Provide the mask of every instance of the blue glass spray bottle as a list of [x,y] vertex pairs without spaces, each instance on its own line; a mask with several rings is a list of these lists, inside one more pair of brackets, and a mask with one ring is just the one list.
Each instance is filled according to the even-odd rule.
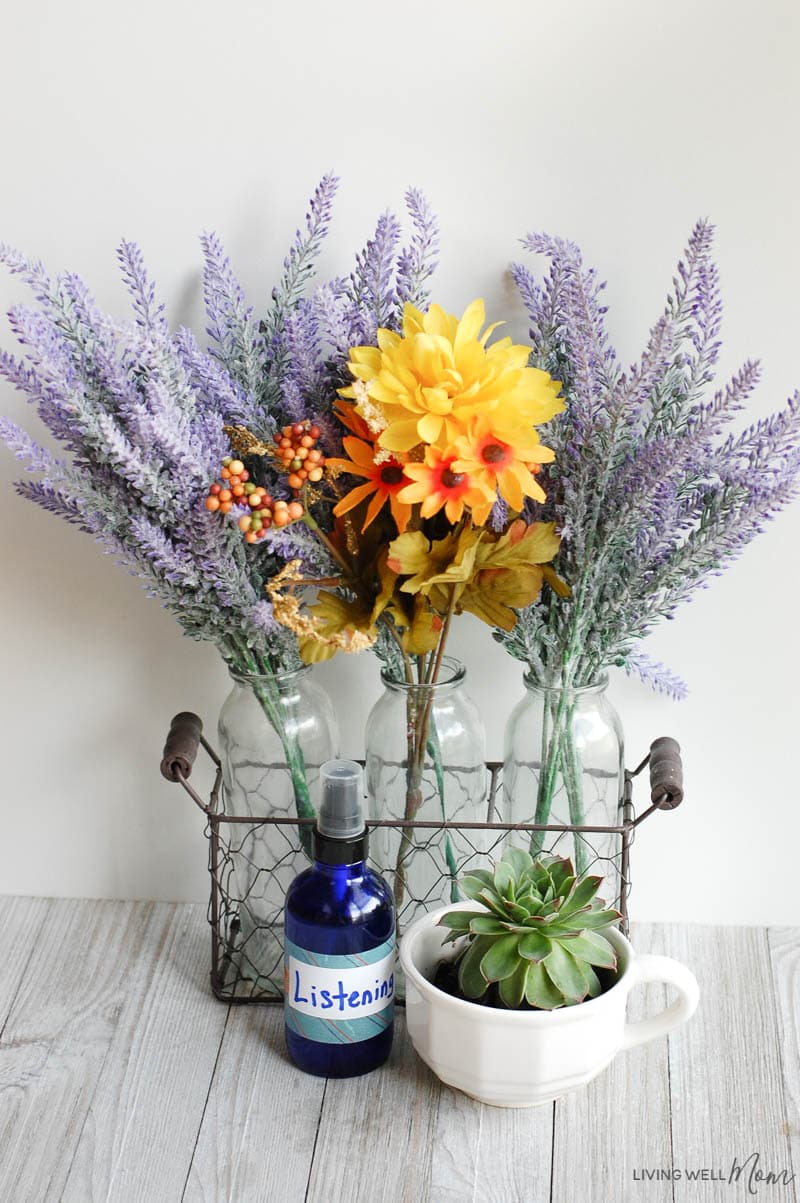
[[353,761],[333,760],[321,766],[322,800],[312,838],[313,866],[300,874],[289,887],[285,904],[285,1028],[287,1049],[293,1061],[305,1072],[325,1077],[348,1077],[367,1073],[386,1061],[392,1046],[395,973],[395,910],[391,890],[385,880],[366,866],[367,834],[364,818],[361,767]]

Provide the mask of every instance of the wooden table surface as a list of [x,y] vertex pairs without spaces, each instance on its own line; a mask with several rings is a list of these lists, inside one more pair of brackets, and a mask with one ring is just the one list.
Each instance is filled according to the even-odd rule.
[[[515,1112],[487,1107],[441,1085],[413,1053],[399,1017],[393,1054],[387,1066],[364,1078],[327,1082],[298,1072],[284,1055],[280,1007],[225,1006],[208,990],[209,933],[203,907],[181,904],[0,898],[0,1200],[4,1203],[52,1201],[195,1201],[360,1203],[479,1200],[483,1203],[572,1203],[800,1198],[793,1172],[800,1172],[800,929],[637,926],[631,935],[638,949],[674,955],[694,968],[702,989],[701,1008],[690,1024],[669,1038],[630,1051],[585,1090],[553,1105]],[[634,1019],[664,1003],[665,986],[648,986],[635,993],[631,1006]],[[757,1178],[758,1173],[779,1175],[779,1182]]]

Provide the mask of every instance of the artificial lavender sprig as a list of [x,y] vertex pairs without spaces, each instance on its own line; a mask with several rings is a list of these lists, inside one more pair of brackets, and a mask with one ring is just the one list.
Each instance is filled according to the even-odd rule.
[[562,381],[567,407],[543,433],[557,455],[542,477],[548,499],[539,515],[554,518],[563,533],[556,569],[573,589],[569,601],[546,592],[524,613],[515,631],[495,633],[510,653],[529,663],[539,684],[587,685],[611,665],[620,665],[671,696],[682,696],[683,683],[636,648],[637,642],[732,561],[776,513],[796,498],[800,484],[800,395],[793,396],[785,409],[736,435],[725,434],[759,380],[759,364],[749,361],[709,399],[704,398],[719,356],[722,311],[717,269],[711,258],[713,227],[703,220],[693,230],[664,311],[652,329],[642,358],[626,372],[621,368],[606,333],[600,283],[574,244],[541,235],[529,235],[523,245],[550,260],[549,275],[541,282],[522,264],[511,269],[529,315],[534,363]]
[[[265,443],[286,423],[312,418],[320,427],[322,445],[329,455],[341,451],[341,432],[331,414],[338,388],[348,380],[347,355],[352,344],[373,337],[377,323],[399,327],[403,301],[422,298],[435,263],[438,229],[423,196],[412,190],[406,198],[414,233],[410,245],[397,254],[401,225],[390,213],[382,216],[348,280],[330,280],[307,294],[330,222],[337,181],[328,174],[311,197],[304,227],[297,232],[263,318],[249,303],[217,235],[203,235],[203,288],[211,350],[206,352],[187,328],[172,333],[137,244],[123,240],[117,253],[134,320],[120,324],[100,310],[81,277],[67,272],[51,280],[44,268],[13,249],[0,246],[0,261],[30,285],[36,304],[11,307],[10,327],[25,350],[20,360],[0,351],[0,374],[28,397],[47,429],[64,448],[64,459],[51,455],[15,424],[0,418],[0,436],[37,479],[18,482],[17,492],[93,535],[173,613],[190,636],[214,642],[228,662],[246,672],[294,667],[299,663],[294,636],[273,619],[264,584],[290,559],[298,559],[309,576],[328,575],[332,569],[324,545],[301,524],[274,531],[258,547],[246,544],[233,519],[210,514],[204,505],[209,486],[231,448],[226,427],[245,425]],[[289,490],[284,476],[267,456],[259,464],[260,483],[279,498]]]
[[[51,281],[19,255],[5,252],[4,261],[36,286],[39,309],[13,308],[10,322],[25,350],[24,361],[2,356],[0,372],[30,397],[51,434],[65,447],[66,457],[58,459],[7,419],[0,420],[0,435],[38,480],[18,483],[18,493],[91,533],[175,615],[189,635],[214,642],[228,661],[236,664],[243,645],[263,664],[275,668],[297,663],[296,651],[284,628],[264,623],[262,567],[248,553],[234,528],[212,522],[202,506],[209,484],[228,445],[222,426],[226,405],[237,389],[190,339],[170,334],[137,248],[125,242],[118,251],[125,281],[132,298],[135,322],[119,326],[98,310],[83,282],[71,274]],[[213,387],[223,381],[219,396]]]

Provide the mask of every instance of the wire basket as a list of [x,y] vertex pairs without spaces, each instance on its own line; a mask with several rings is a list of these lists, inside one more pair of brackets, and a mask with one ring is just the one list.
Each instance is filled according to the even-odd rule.
[[[237,884],[244,876],[255,883],[274,874],[280,881],[291,865],[291,878],[301,846],[301,829],[313,825],[314,820],[280,816],[251,817],[228,814],[222,809],[220,789],[222,774],[220,758],[202,734],[202,720],[188,711],[174,717],[164,750],[160,771],[167,780],[180,783],[206,818],[211,886],[208,917],[211,929],[211,989],[220,1000],[233,1004],[283,1002],[283,921],[279,910],[255,929],[243,930],[241,915],[249,914],[248,901]],[[564,841],[579,837],[590,853],[590,870],[619,884],[615,905],[621,914],[620,928],[627,934],[630,887],[630,851],[637,829],[654,811],[674,809],[683,799],[682,769],[679,748],[675,740],[662,736],[634,771],[626,770],[618,825],[567,825],[503,822],[498,805],[501,794],[502,764],[487,763],[486,819],[479,823],[409,820],[367,820],[367,828],[405,829],[412,855],[429,855],[440,868],[439,888],[431,888],[427,897],[406,896],[397,918],[400,933],[412,915],[441,905],[441,879],[447,876],[453,882],[470,869],[497,858],[513,833],[531,836],[538,831],[542,853],[564,853]],[[206,801],[188,781],[200,746],[214,765],[215,778]],[[636,817],[632,799],[633,779],[650,765],[650,806]],[[267,861],[259,833],[267,827],[280,830],[283,839]],[[613,853],[601,856],[596,845],[612,836]],[[371,856],[370,863],[377,872],[389,875],[394,866],[377,864]],[[258,967],[253,956],[257,941]]]

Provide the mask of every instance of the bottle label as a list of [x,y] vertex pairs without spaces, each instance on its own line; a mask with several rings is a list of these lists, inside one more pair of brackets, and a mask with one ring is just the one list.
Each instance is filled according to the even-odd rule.
[[384,1030],[393,1020],[396,948],[394,935],[381,945],[359,953],[334,955],[308,951],[287,940],[285,954],[285,1015],[287,1027],[310,1040],[327,1043],[350,1043],[372,1038]]

